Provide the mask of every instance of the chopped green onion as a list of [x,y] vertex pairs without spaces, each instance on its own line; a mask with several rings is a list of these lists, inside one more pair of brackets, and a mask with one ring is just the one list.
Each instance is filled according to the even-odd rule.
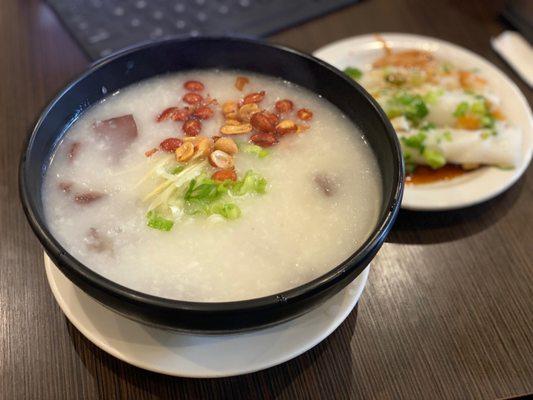
[[484,100],[480,100],[473,102],[470,108],[471,112],[475,114],[482,115],[486,114],[487,112],[488,111]]
[[363,74],[361,70],[355,67],[346,67],[343,72],[352,78],[356,80],[361,78]]
[[249,170],[242,179],[236,182],[231,189],[231,191],[234,195],[241,196],[254,193],[263,194],[266,192],[266,187],[267,183],[266,179],[257,173]]
[[495,125],[495,120],[487,106],[486,100],[483,96],[479,95],[475,95],[477,100],[470,104],[465,101],[458,104],[453,114],[454,117],[459,118],[464,116],[468,113],[480,118],[481,126],[485,128],[491,128]]
[[451,142],[452,140],[452,135],[450,131],[445,131],[442,136],[446,141]]
[[431,168],[436,169],[440,168],[446,164],[446,161],[442,153],[436,150],[435,150],[427,148],[422,152],[422,156],[423,156],[425,160]]
[[242,196],[248,194],[263,194],[266,190],[266,180],[260,175],[252,171],[247,171],[244,177],[240,180],[236,182],[229,180],[222,182],[217,182],[204,176],[191,180],[184,195],[185,205],[185,213],[192,215],[207,215],[218,214],[227,219],[234,219],[239,218],[241,214],[241,210],[236,204],[223,202],[228,192],[235,196]]
[[481,118],[481,125],[485,128],[490,128],[494,127],[495,121],[495,119],[489,114],[485,115]]
[[232,181],[216,182],[211,179],[203,177],[203,178],[191,180],[183,198],[187,201],[203,201],[212,202],[219,199],[221,196],[227,192],[227,186],[226,182],[230,182]]
[[424,132],[420,131],[418,134],[407,137],[402,137],[402,139],[401,139],[405,146],[417,149],[421,152],[423,152],[424,148],[424,142],[427,137],[427,136]]
[[184,198],[187,199],[189,198],[192,192],[193,191],[196,184],[196,179],[192,179],[189,183],[189,184],[185,193]]
[[466,102],[463,102],[459,103],[455,110],[453,114],[456,118],[464,116],[467,112],[469,108],[469,104]]
[[422,97],[424,101],[428,104],[434,104],[437,102],[438,98],[442,96],[444,93],[445,92],[441,89],[437,90],[434,90],[427,93],[423,96]]
[[437,126],[433,123],[429,122],[430,123],[426,123],[419,128],[422,130],[426,130],[424,131],[435,129],[436,127]]
[[185,200],[193,200],[191,199],[200,200],[207,200],[214,199],[218,194],[217,185],[213,183],[204,183],[196,186]]
[[161,216],[161,215],[157,214],[155,210],[151,210],[146,214],[147,222],[147,226],[151,227],[151,228],[163,231],[169,231],[172,229],[174,222]]
[[[182,214],[208,216],[217,214],[229,220],[238,219],[241,215],[241,210],[237,204],[231,202],[231,197],[265,193],[267,182],[261,175],[252,171],[247,171],[243,178],[236,182],[229,180],[219,182],[212,179],[207,174],[205,163],[189,167],[173,164],[165,168],[165,172],[157,173],[166,180],[154,190],[155,198],[148,207],[150,211],[146,214],[147,224],[151,228],[163,231],[170,231],[174,224]],[[145,201],[154,196],[151,192]]]
[[233,203],[225,203],[223,204],[215,204],[212,208],[211,210],[213,214],[218,214],[222,216],[227,219],[232,220],[239,218],[241,215],[241,211],[239,207],[235,204]]
[[387,117],[392,118],[397,117],[402,115],[412,122],[416,125],[425,117],[428,115],[429,111],[424,101],[420,95],[415,95],[404,92],[401,92],[387,101],[386,108]]
[[183,171],[185,167],[181,165],[179,165],[170,169],[169,172],[170,174],[174,175],[178,174]]
[[250,154],[255,154],[257,157],[262,158],[266,157],[269,153],[268,150],[265,149],[257,145],[249,144],[250,143],[239,142],[241,143],[237,143],[239,150],[240,150],[245,153]]

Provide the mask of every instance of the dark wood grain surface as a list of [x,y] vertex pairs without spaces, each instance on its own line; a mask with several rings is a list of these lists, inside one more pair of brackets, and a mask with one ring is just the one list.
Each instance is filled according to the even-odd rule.
[[[25,135],[48,100],[68,81],[83,70],[88,62],[47,6],[41,1],[1,0],[0,5],[0,327],[0,399],[56,399],[257,398],[494,399],[533,393],[533,174],[530,168],[521,180],[506,193],[488,203],[462,211],[430,214],[402,212],[389,238],[373,264],[368,285],[358,307],[336,332],[314,349],[285,364],[258,373],[226,379],[198,380],[173,378],[148,372],[125,364],[99,350],[69,324],[54,301],[45,279],[41,247],[30,231],[17,200],[17,163]],[[532,93],[490,49],[489,38],[505,28],[497,16],[504,3],[479,0],[428,1],[424,0],[367,0],[362,3],[276,35],[271,40],[309,51],[343,37],[377,31],[410,32],[440,37],[473,50],[501,67],[521,88],[531,103]]]

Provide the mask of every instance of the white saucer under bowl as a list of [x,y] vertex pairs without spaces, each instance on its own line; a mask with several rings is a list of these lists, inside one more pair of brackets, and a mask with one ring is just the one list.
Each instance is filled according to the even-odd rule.
[[223,335],[206,335],[188,334],[151,327],[132,321],[106,308],[87,295],[64,276],[45,254],[45,265],[47,277],[52,291],[62,310],[73,325],[88,339],[104,351],[128,363],[144,369],[173,376],[206,378],[232,376],[248,373],[274,366],[289,360],[312,348],[328,336],[343,322],[353,309],[361,295],[366,283],[369,271],[369,266],[346,288],[317,308],[291,321],[272,327],[252,332]]
[[312,54],[342,70],[349,66],[357,67],[364,71],[369,70],[373,61],[383,55],[383,39],[392,50],[420,49],[434,53],[438,58],[445,59],[465,69],[478,69],[487,80],[492,91],[502,99],[502,110],[511,122],[521,128],[523,135],[520,164],[511,170],[504,170],[493,167],[485,167],[451,180],[431,184],[417,185],[406,185],[401,206],[406,209],[432,211],[456,209],[466,207],[483,202],[496,196],[506,190],[519,179],[526,169],[532,157],[533,141],[533,118],[528,102],[515,83],[493,64],[473,52],[448,42],[434,38],[410,34],[380,33],[379,38],[374,34],[351,37],[329,44],[317,50]]

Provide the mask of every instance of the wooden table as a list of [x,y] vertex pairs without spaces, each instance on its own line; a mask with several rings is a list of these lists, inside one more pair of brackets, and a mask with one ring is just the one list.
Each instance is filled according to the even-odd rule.
[[[42,250],[26,222],[18,200],[17,165],[24,138],[44,105],[66,82],[81,72],[88,62],[43,1],[3,0],[0,5],[0,199],[0,399],[231,398],[328,398],[425,399],[452,398],[495,399],[533,392],[533,175],[531,168],[515,186],[495,200],[463,211],[430,214],[402,212],[388,240],[374,262],[367,287],[358,308],[327,340],[297,359],[262,372],[227,379],[201,380],[171,378],[141,370],[114,359],[90,343],[67,321],[56,304],[45,280]],[[424,0],[369,0],[274,36],[272,40],[310,52],[330,42],[348,36],[377,31],[410,32],[440,37],[474,50],[503,69],[520,86],[531,103],[532,93],[490,49],[489,38],[504,29],[497,16],[503,4],[479,0],[428,1]]]

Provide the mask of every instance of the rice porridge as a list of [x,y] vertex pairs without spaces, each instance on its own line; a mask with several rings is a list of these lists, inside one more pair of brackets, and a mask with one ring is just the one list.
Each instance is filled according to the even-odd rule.
[[211,302],[242,300],[278,293],[317,278],[350,256],[368,237],[377,222],[381,204],[381,177],[377,162],[361,131],[334,106],[310,91],[279,79],[240,71],[206,70],[160,76],[126,88],[87,110],[67,131],[54,153],[46,173],[43,196],[47,224],[53,234],[69,253],[94,271],[124,286],[153,295],[180,300]]

